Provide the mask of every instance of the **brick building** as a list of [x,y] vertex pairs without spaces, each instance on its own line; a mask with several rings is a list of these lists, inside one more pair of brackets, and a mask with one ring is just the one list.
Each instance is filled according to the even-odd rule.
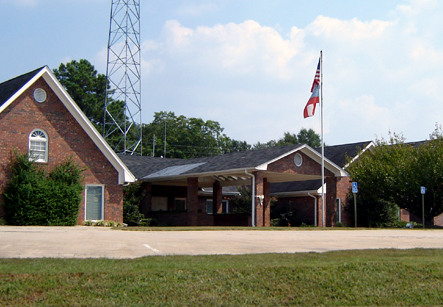
[[55,165],[60,164],[70,157],[80,166],[85,169],[83,183],[85,188],[78,216],[78,223],[88,220],[98,220],[102,219],[123,222],[123,201],[122,184],[134,182],[135,178],[97,131],[58,81],[48,67],[43,67],[0,84],[0,217],[2,213],[2,195],[11,175],[10,166],[14,150],[20,153],[27,153],[38,163],[49,170]]
[[[319,189],[321,185],[321,154],[316,150],[306,145],[294,145],[285,147],[280,147],[231,153],[223,155],[186,160],[133,156],[120,156],[123,161],[142,184],[145,196],[140,209],[147,216],[169,225],[186,226],[253,225],[259,227],[270,226],[270,196],[276,194],[282,201],[280,206],[285,206],[285,202],[293,198],[299,208],[307,211],[303,213],[306,219],[318,221],[318,226],[323,226],[323,213]],[[325,205],[325,226],[335,226],[338,221],[350,224],[345,217],[345,199],[350,187],[349,175],[343,167],[348,156],[353,157],[361,150],[369,149],[371,142],[343,145],[339,150],[333,148],[325,149],[325,186],[326,190]],[[230,213],[223,199],[223,187],[240,186],[243,185],[252,185],[252,215],[222,214]],[[205,196],[203,191],[212,190],[212,197]],[[294,188],[293,184],[305,187],[303,191]],[[316,208],[312,198],[316,199]],[[278,190],[279,186],[287,189]]]
[[[322,221],[322,214],[317,212],[322,209],[322,200],[321,195],[322,189],[321,180],[311,180],[279,183],[271,184],[271,196],[275,196],[278,200],[273,212],[277,215],[291,211],[296,215],[296,226],[301,224],[314,225],[321,225]],[[336,179],[332,185],[335,191],[331,194],[326,184],[324,187],[326,203],[326,216],[325,221],[327,227],[334,226],[339,222],[347,226],[354,225],[354,218],[346,209],[347,199],[351,186],[349,174]],[[349,160],[354,161],[362,153],[374,146],[372,141],[361,142],[331,146],[325,146],[325,158],[345,171],[349,164]],[[314,149],[320,154],[321,148]],[[326,177],[326,182],[332,179]]]

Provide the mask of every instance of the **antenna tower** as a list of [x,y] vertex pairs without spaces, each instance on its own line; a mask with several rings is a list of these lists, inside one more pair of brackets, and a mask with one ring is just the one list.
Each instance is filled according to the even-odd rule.
[[103,136],[113,148],[115,152],[133,155],[142,153],[141,96],[141,59],[140,36],[140,0],[112,0],[107,55],[107,66],[106,75],[108,82],[105,98],[103,126]]

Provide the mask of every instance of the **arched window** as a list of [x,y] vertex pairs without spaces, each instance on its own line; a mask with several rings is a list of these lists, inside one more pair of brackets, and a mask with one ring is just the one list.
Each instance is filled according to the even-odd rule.
[[29,138],[29,159],[31,159],[36,162],[47,162],[48,158],[48,139],[47,134],[42,130],[38,129],[33,131],[32,131]]

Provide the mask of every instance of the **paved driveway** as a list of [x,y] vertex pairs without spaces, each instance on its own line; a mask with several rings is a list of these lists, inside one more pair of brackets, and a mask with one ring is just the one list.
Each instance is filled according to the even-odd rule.
[[44,257],[67,258],[134,258],[155,255],[187,255],[220,254],[275,253],[320,252],[337,250],[393,248],[399,249],[420,248],[443,248],[443,230],[420,230],[416,229],[382,230],[326,230],[262,231],[258,230],[232,231],[129,231],[113,230],[109,228],[80,226],[70,227],[28,227],[0,226],[0,258],[39,258]]

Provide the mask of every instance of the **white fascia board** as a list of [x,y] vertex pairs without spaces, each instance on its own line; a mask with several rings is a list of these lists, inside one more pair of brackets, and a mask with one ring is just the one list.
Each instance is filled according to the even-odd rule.
[[228,175],[240,172],[249,178],[250,178],[249,175],[245,174],[245,170],[249,172],[253,172],[259,170],[256,168],[241,168],[237,169],[232,169],[220,171],[205,172],[197,173],[193,173],[171,176],[166,176],[149,178],[143,177],[138,180],[143,181],[143,180],[152,182],[157,181],[174,180],[178,180],[187,178],[192,177],[203,177],[207,176]]
[[347,168],[365,152],[368,150],[373,150],[374,146],[375,148],[375,143],[372,141],[360,152],[348,163],[342,168],[345,169]]
[[[327,192],[327,187],[326,182],[323,186],[324,192],[325,195]],[[322,192],[322,187],[320,185],[320,187],[317,191],[317,192],[320,196]]]
[[295,152],[299,151],[308,145],[303,144],[305,145],[301,145],[301,146],[289,151],[282,155],[258,166],[255,168],[258,170],[267,170],[268,165],[285,157]]
[[[321,155],[311,147],[305,144],[288,152],[274,159],[267,162],[256,167],[257,170],[267,170],[268,165],[295,152],[300,151],[307,155],[307,156],[311,158],[318,163],[321,164]],[[334,173],[335,176],[342,177],[346,177],[350,174],[331,161],[324,157],[325,164],[325,168]]]
[[45,66],[39,74],[48,84],[71,114],[76,120],[108,160],[118,172],[119,176],[119,184],[131,183],[136,181],[135,177],[99,133],[66,91],[49,68]]

